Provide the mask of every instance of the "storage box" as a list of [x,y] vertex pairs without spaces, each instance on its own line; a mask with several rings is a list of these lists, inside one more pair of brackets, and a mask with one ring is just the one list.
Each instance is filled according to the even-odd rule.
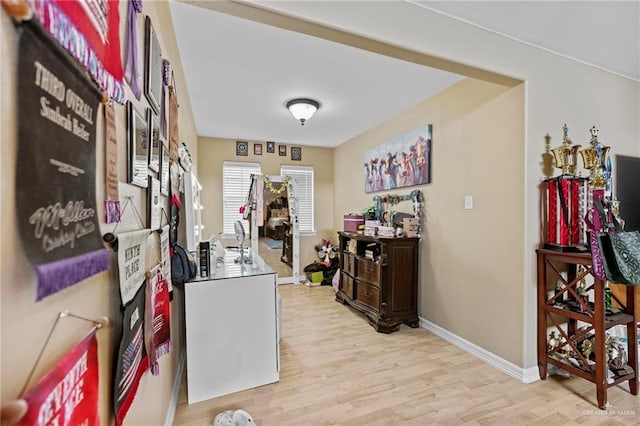
[[419,219],[417,218],[404,218],[403,221],[403,228],[404,232],[407,237],[416,237],[418,236],[419,224]]
[[357,233],[359,225],[363,225],[365,221],[363,216],[359,214],[349,214],[344,216],[344,231],[346,232]]

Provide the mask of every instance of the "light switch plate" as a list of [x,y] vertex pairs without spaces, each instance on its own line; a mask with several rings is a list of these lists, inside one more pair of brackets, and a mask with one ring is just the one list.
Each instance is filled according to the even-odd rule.
[[465,210],[469,210],[473,209],[473,197],[470,195],[466,195],[464,198],[464,208]]

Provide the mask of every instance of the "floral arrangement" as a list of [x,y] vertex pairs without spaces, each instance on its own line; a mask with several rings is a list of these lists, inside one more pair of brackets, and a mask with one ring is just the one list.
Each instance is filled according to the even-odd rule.
[[283,192],[287,190],[288,184],[290,182],[291,178],[290,176],[286,176],[283,181],[281,186],[277,188],[274,185],[266,175],[263,175],[264,184],[265,188],[269,190],[271,193],[278,194],[278,195],[283,193]]

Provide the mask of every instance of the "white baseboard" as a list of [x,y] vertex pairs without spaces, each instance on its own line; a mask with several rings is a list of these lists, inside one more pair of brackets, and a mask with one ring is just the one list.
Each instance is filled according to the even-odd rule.
[[537,366],[524,369],[467,340],[462,338],[439,326],[419,316],[419,321],[420,327],[429,331],[448,342],[456,346],[477,357],[491,365],[501,370],[512,377],[524,383],[530,383],[539,380],[538,370]]
[[175,414],[179,397],[180,389],[182,382],[182,378],[186,361],[186,350],[183,350],[179,359],[175,377],[174,378],[174,382],[171,401],[170,401],[165,420],[165,426],[172,426],[174,422]]

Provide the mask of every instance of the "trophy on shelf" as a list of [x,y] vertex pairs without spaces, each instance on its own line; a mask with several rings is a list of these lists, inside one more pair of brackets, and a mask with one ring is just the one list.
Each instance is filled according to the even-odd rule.
[[589,184],[595,189],[604,189],[608,182],[607,178],[603,175],[603,170],[604,166],[607,162],[607,158],[610,147],[601,145],[597,140],[598,130],[595,126],[590,129],[591,137],[590,146],[581,150],[580,153],[584,164],[584,168],[590,171]]
[[598,140],[598,130],[594,125],[590,130],[591,137],[590,144],[587,148],[582,149],[580,152],[583,162],[584,168],[589,170],[589,177],[588,182],[589,186],[588,201],[588,209],[590,218],[593,224],[594,230],[598,231],[602,229],[602,225],[599,214],[593,214],[593,202],[598,199],[606,202],[606,188],[610,183],[610,162],[608,158],[608,154],[610,150],[610,146],[603,146]]
[[588,251],[586,244],[586,230],[582,218],[584,217],[587,185],[587,179],[579,176],[577,172],[579,145],[572,145],[568,135],[568,128],[566,123],[563,127],[563,143],[558,147],[551,149],[556,168],[561,169],[561,175],[554,177],[548,177],[543,180],[541,186],[543,248],[567,252],[583,252]]
[[577,155],[580,145],[572,145],[568,137],[568,129],[565,123],[563,127],[563,141],[561,146],[552,149],[551,152],[553,154],[556,166],[562,170],[562,175],[574,176],[576,175]]

